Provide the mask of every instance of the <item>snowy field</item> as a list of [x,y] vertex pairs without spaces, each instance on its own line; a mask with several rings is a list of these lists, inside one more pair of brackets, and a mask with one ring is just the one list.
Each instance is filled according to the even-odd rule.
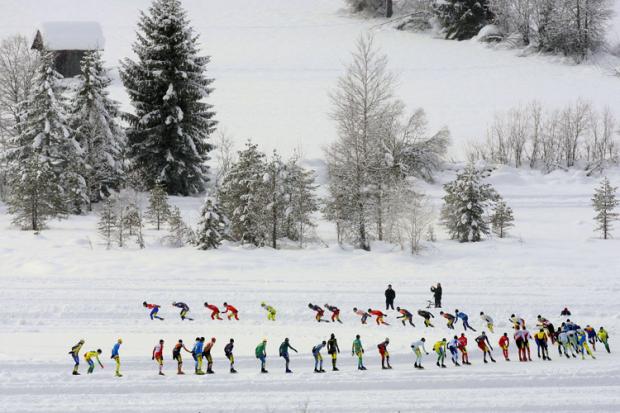
[[[598,180],[579,172],[543,174],[507,168],[496,171],[490,179],[514,210],[516,223],[509,239],[494,239],[473,245],[451,242],[437,227],[439,240],[415,258],[391,245],[374,244],[371,253],[337,247],[332,225],[321,221],[318,234],[330,247],[316,246],[306,250],[254,250],[231,246],[208,252],[160,247],[156,230],[147,231],[147,249],[106,250],[95,232],[97,216],[91,215],[50,223],[50,230],[37,235],[12,228],[4,204],[0,208],[0,412],[294,412],[547,411],[620,411],[620,361],[616,336],[620,328],[620,240],[600,241],[594,233],[590,198]],[[286,154],[300,145],[308,158],[322,157],[321,146],[335,138],[335,128],[329,117],[328,91],[335,84],[356,38],[377,23],[345,17],[339,0],[185,0],[185,5],[212,61],[211,74],[216,80],[213,100],[221,126],[234,136],[239,147],[250,136],[267,152],[276,147]],[[410,108],[424,106],[434,127],[448,124],[454,136],[453,155],[459,159],[462,143],[482,136],[495,110],[535,100],[561,107],[581,96],[598,107],[608,105],[620,117],[620,79],[609,76],[605,67],[568,65],[546,56],[519,57],[516,51],[494,51],[474,42],[458,43],[384,28],[373,29],[401,80],[399,92]],[[414,370],[410,343],[424,336],[430,344],[451,334],[442,319],[435,319],[436,329],[425,329],[416,315],[416,327],[360,325],[351,308],[382,307],[384,287],[391,282],[397,292],[396,304],[413,311],[423,307],[431,296],[429,286],[439,281],[444,285],[444,308],[465,310],[477,330],[483,327],[477,315],[482,310],[496,319],[496,333],[490,336],[498,363],[485,365],[469,333],[473,366],[436,369],[432,354],[424,359],[425,371]],[[0,37],[18,32],[29,34],[43,20],[100,20],[107,40],[105,56],[110,67],[129,54],[138,11],[149,5],[147,0],[0,0]],[[576,322],[610,331],[612,353],[596,352],[597,360],[565,360],[551,348],[552,362],[518,363],[514,344],[510,350],[513,361],[504,363],[497,345],[499,334],[510,330],[507,318],[515,312],[532,324],[539,313],[558,325],[560,310],[568,305]],[[216,337],[214,376],[177,376],[170,356],[172,344],[181,337],[190,346],[196,336]],[[313,374],[310,349],[334,331],[342,348],[338,373]],[[81,337],[87,341],[84,350],[102,349],[105,368],[90,376],[70,376],[72,363],[67,352]],[[336,304],[342,309],[344,325],[316,324],[306,304]],[[201,304],[230,302],[240,309],[240,322],[210,321]],[[349,351],[354,335],[359,333],[366,348],[367,372],[358,372]],[[277,357],[277,347],[286,336],[301,353],[292,355],[293,375],[284,375],[284,361]],[[268,375],[261,375],[252,351],[262,338],[268,338]],[[394,370],[382,372],[376,345],[389,336]],[[125,341],[121,349],[123,379],[114,378],[109,352],[118,337]],[[165,339],[165,377],[159,377],[150,352],[160,338]],[[202,200],[198,198],[173,199],[193,225]],[[238,375],[228,374],[222,346],[234,336]],[[192,307],[194,322],[181,322],[171,301],[185,301]],[[143,300],[161,304],[164,322],[149,321]],[[278,321],[269,323],[259,305],[263,300],[278,308]],[[453,177],[445,172],[437,184],[423,188],[439,203],[442,183]],[[129,108],[122,87],[116,78],[112,94]],[[620,170],[610,172],[611,183],[620,187]],[[620,38],[617,22],[609,38]],[[390,312],[387,322],[395,322],[395,312]],[[190,356],[184,369],[191,373]]]
[[[6,412],[100,412],[241,411],[245,412],[300,411],[436,411],[445,407],[460,411],[541,410],[580,411],[618,411],[620,404],[620,363],[615,332],[620,331],[619,241],[600,241],[593,235],[589,198],[595,181],[578,173],[546,175],[505,169],[496,172],[491,180],[514,208],[517,222],[511,238],[468,245],[447,241],[444,233],[418,258],[377,243],[372,253],[344,250],[334,244],[328,224],[323,224],[321,233],[331,247],[306,250],[246,250],[229,246],[213,252],[200,252],[191,248],[173,249],[158,247],[156,230],[149,231],[146,250],[106,251],[95,234],[96,216],[81,217],[51,224],[52,229],[38,236],[10,229],[7,215],[0,215],[1,290],[0,295],[0,404]],[[423,307],[430,296],[429,286],[440,280],[444,288],[444,306],[452,312],[456,307],[470,314],[475,328],[483,328],[477,314],[482,310],[497,319],[496,333],[511,331],[506,318],[517,312],[532,324],[539,313],[560,324],[559,310],[568,305],[577,323],[606,327],[611,335],[612,354],[596,352],[597,360],[564,360],[551,348],[552,362],[516,363],[516,348],[511,347],[512,362],[506,364],[497,348],[498,334],[490,335],[498,363],[484,365],[469,333],[473,366],[436,369],[432,355],[425,359],[426,371],[415,371],[409,344],[423,336],[431,343],[451,335],[443,320],[435,319],[436,329],[422,329],[422,320],[416,316],[416,327],[360,325],[350,308],[382,307],[385,284],[392,283],[397,291],[397,304],[414,311]],[[218,337],[215,349],[215,376],[177,376],[170,355],[171,344],[180,338],[191,344],[195,336]],[[333,332],[342,346],[339,373],[313,374],[309,349]],[[85,350],[103,348],[106,370],[96,370],[94,376],[70,376],[71,362],[67,350],[82,337],[86,340]],[[308,302],[338,304],[343,310],[343,325],[317,324],[306,306]],[[200,304],[230,302],[240,309],[241,322],[211,321]],[[362,335],[369,371],[359,373],[348,349],[355,334]],[[277,347],[286,336],[301,353],[292,355],[293,375],[284,375],[283,361],[277,357]],[[159,338],[166,340],[166,377],[159,377],[149,354]],[[123,337],[123,379],[114,378],[109,351],[116,338]],[[376,345],[386,337],[391,338],[394,370],[382,372]],[[230,336],[235,338],[239,375],[229,375],[222,348]],[[260,375],[252,350],[263,337],[268,339],[268,375]],[[192,307],[195,322],[181,322],[170,302],[182,299]],[[141,304],[145,300],[161,304],[165,321],[150,321]],[[195,217],[200,199],[173,199],[190,221]],[[278,321],[269,323],[259,305],[264,300],[278,308]],[[438,185],[426,189],[435,196],[441,193]],[[612,182],[619,182],[620,172],[613,173]],[[391,311],[387,321],[393,322],[396,314]]]

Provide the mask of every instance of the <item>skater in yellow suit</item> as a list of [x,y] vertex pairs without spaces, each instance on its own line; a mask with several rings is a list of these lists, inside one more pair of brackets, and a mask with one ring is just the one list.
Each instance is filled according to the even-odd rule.
[[271,321],[275,321],[276,319],[276,312],[275,308],[269,305],[264,302],[262,302],[261,305],[261,307],[265,309],[267,312],[267,319]]
[[88,363],[89,367],[87,372],[88,374],[92,374],[94,370],[95,366],[93,359],[97,361],[101,368],[105,368],[104,367],[99,358],[99,355],[103,353],[101,349],[97,349],[96,351],[90,351],[84,354],[85,361]]

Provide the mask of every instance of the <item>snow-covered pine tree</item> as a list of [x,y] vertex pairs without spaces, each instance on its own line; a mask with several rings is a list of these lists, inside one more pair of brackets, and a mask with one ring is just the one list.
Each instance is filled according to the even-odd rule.
[[208,153],[214,148],[208,141],[215,127],[213,107],[203,100],[210,96],[212,79],[205,77],[206,66],[210,57],[199,56],[198,38],[190,24],[179,0],[154,0],[147,13],[141,12],[137,39],[133,46],[137,61],[126,59],[122,62],[121,77],[136,113],[128,116],[130,127],[127,132],[130,156],[134,167],[138,169],[149,188],[159,179],[169,194],[188,195],[202,192],[208,180]]
[[263,179],[265,185],[267,200],[266,210],[267,225],[269,229],[270,243],[273,249],[277,249],[277,241],[283,232],[284,225],[287,214],[285,188],[284,182],[287,174],[286,167],[279,154],[274,150],[272,156],[265,165],[265,172]]
[[304,169],[299,163],[299,157],[296,155],[287,162],[285,178],[283,183],[284,187],[286,205],[284,235],[291,240],[298,241],[301,249],[303,246],[308,229],[316,226],[312,215],[319,210],[319,202],[315,192],[317,188],[314,171]]
[[90,210],[92,204],[110,196],[111,192],[119,188],[123,171],[122,153],[126,140],[123,130],[116,120],[119,115],[118,103],[109,97],[107,89],[111,81],[103,64],[100,52],[94,51],[85,54],[81,63],[81,73],[78,78],[79,85],[71,101],[70,122],[76,138],[82,149],[85,169],[84,174]]
[[66,212],[65,198],[56,176],[49,163],[41,161],[38,156],[32,156],[21,161],[11,172],[9,182],[12,190],[8,199],[9,214],[13,215],[13,224],[19,226],[25,230],[39,231],[45,228],[46,221],[50,218],[59,218],[64,216]]
[[[61,216],[69,212],[79,212],[81,206],[86,200],[85,182],[82,175],[81,149],[73,137],[67,123],[66,104],[62,96],[63,90],[58,81],[62,77],[53,69],[53,54],[47,53],[41,57],[41,64],[38,69],[30,96],[22,105],[22,111],[17,128],[21,132],[10,140],[11,151],[7,154],[10,167],[11,195],[8,203],[14,213],[21,215],[26,211],[18,212],[26,208],[30,209],[33,216],[45,217]],[[43,175],[47,180],[47,187],[44,192],[31,192],[40,186],[36,183]],[[42,201],[28,207],[22,202],[27,198]],[[28,223],[23,228],[39,230]],[[36,210],[46,204],[46,212]],[[27,177],[28,173],[38,175]],[[31,224],[36,224],[37,220],[33,219]]]
[[483,173],[472,165],[468,165],[462,172],[458,173],[455,180],[444,185],[446,194],[443,198],[444,202],[441,213],[442,224],[447,228],[451,238],[463,242],[476,242],[481,240],[482,236],[489,234],[489,228],[485,218],[485,211],[489,204],[497,199],[497,193],[490,184],[481,182]]
[[493,232],[500,238],[504,238],[507,234],[507,230],[513,226],[514,218],[512,208],[506,204],[506,202],[498,195],[490,220],[492,227]]
[[168,202],[168,198],[164,186],[158,182],[151,189],[149,197],[149,205],[146,211],[146,217],[149,222],[155,225],[157,230],[160,230],[162,224],[166,222],[170,213],[170,206]]
[[493,14],[490,9],[489,4],[489,0],[439,0],[434,2],[433,9],[435,15],[445,31],[447,39],[465,40],[474,37],[480,30],[484,26],[493,19]]
[[248,142],[245,149],[238,152],[238,158],[223,181],[218,195],[222,210],[229,219],[231,226],[231,236],[234,240],[255,245],[260,247],[265,245],[269,230],[268,223],[268,212],[265,207],[269,201],[264,179],[266,170],[264,154],[258,150],[257,145]]
[[613,221],[618,220],[619,214],[613,211],[619,204],[616,194],[617,187],[612,187],[607,177],[605,177],[601,182],[599,188],[596,189],[592,199],[592,204],[596,214],[594,219],[598,224],[594,231],[600,231],[604,239],[611,237],[610,231],[612,230],[612,225]]
[[116,212],[117,204],[115,197],[110,197],[105,200],[102,206],[98,223],[98,233],[103,238],[106,243],[106,247],[110,249],[114,240],[116,240],[116,235],[119,228],[119,219]]
[[195,237],[193,232],[182,219],[180,209],[175,205],[171,210],[168,218],[169,230],[168,235],[163,238],[162,242],[166,245],[173,247],[179,248],[188,243],[195,243]]
[[213,199],[207,196],[200,212],[200,217],[196,231],[196,244],[198,248],[203,250],[216,249],[220,246],[222,241],[227,237],[228,227],[228,220],[220,209],[218,203]]

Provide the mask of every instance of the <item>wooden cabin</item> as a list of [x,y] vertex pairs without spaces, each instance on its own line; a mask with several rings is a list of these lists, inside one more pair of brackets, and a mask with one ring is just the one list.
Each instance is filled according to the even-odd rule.
[[56,22],[45,22],[40,25],[36,33],[32,46],[32,48],[40,51],[53,51],[55,58],[55,69],[66,78],[73,77],[80,74],[80,64],[83,57],[87,52],[97,50],[103,50],[105,43],[101,26],[96,22],[58,21]]

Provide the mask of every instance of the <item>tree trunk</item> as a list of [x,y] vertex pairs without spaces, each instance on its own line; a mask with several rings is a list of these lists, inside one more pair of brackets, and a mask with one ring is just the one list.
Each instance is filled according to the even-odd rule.
[[391,18],[393,14],[393,1],[391,0],[386,0],[386,16],[387,18]]

